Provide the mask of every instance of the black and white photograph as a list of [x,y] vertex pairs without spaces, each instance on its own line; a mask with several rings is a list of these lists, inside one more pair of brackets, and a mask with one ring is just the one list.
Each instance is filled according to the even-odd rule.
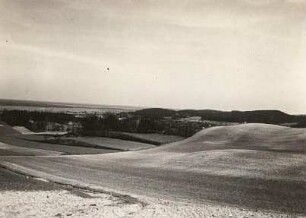
[[0,0],[0,218],[47,218],[52,217],[93,218],[306,218],[306,0]]

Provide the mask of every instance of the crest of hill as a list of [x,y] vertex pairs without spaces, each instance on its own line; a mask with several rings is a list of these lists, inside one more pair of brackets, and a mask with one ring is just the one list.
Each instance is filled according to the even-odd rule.
[[305,129],[300,129],[280,126],[267,124],[253,123],[251,124],[243,124],[232,126],[223,126],[208,128],[197,133],[193,136],[182,141],[172,143],[161,147],[155,148],[155,151],[164,151],[171,152],[190,153],[208,150],[238,149],[260,150],[289,152],[298,153],[306,153],[306,133]]

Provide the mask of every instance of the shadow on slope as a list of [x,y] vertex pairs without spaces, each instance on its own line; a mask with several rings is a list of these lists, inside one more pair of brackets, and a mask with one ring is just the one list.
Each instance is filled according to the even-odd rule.
[[20,132],[14,129],[10,126],[5,123],[0,121],[0,136],[5,135],[20,134],[21,134]]

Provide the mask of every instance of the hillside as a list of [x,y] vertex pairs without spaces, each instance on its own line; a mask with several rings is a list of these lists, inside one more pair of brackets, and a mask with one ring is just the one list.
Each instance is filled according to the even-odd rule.
[[245,124],[233,126],[225,126],[215,127],[203,130],[191,137],[183,141],[175,142],[159,148],[154,149],[156,152],[162,151],[186,153],[200,152],[210,150],[238,149],[257,150],[297,153],[306,153],[306,134],[305,129],[301,129],[285,127],[267,124],[251,123],[253,124]]

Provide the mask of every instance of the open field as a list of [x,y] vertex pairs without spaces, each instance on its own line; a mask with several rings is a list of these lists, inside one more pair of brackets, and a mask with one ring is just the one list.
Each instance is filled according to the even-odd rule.
[[29,141],[19,138],[15,136],[4,136],[0,138],[0,141],[6,144],[13,145],[20,147],[35,149],[41,149],[46,151],[50,151],[51,155],[55,150],[55,152],[59,152],[63,154],[63,155],[80,154],[101,154],[105,153],[118,152],[118,150],[110,149],[95,148],[76,146],[72,146],[57,144],[43,143],[39,142]]
[[77,185],[84,184],[88,187],[99,187],[133,195],[165,199],[172,201],[188,202],[195,204],[205,204],[228,205],[249,210],[272,211],[283,214],[295,214],[306,215],[306,163],[306,157],[305,153],[306,141],[305,130],[264,124],[246,124],[227,127],[217,127],[204,130],[186,140],[159,147],[144,150],[98,155],[78,155],[46,157],[0,157],[1,165],[26,173],[52,180]]
[[36,135],[20,135],[16,137],[21,138],[30,141],[43,142],[55,144],[61,144],[71,146],[75,146],[92,148],[103,149],[111,149],[121,151],[138,150],[156,147],[154,145],[143,143],[123,140],[111,138],[99,137],[67,137],[55,138],[57,137],[39,135],[35,134]]
[[0,142],[0,156],[49,156],[60,155],[63,153],[59,152],[41,149],[33,148],[28,148],[17,146],[12,145]]
[[[155,146],[148,144],[129,141],[125,141],[117,139],[94,137],[92,138],[88,137],[78,137],[62,138],[59,142],[54,140],[58,140],[51,136],[47,136],[39,134],[21,134],[13,128],[3,123],[0,127],[0,156],[49,156],[60,155],[83,154],[100,154],[117,152],[121,151],[136,150],[150,148],[155,147]],[[47,141],[50,140],[50,143]]]

